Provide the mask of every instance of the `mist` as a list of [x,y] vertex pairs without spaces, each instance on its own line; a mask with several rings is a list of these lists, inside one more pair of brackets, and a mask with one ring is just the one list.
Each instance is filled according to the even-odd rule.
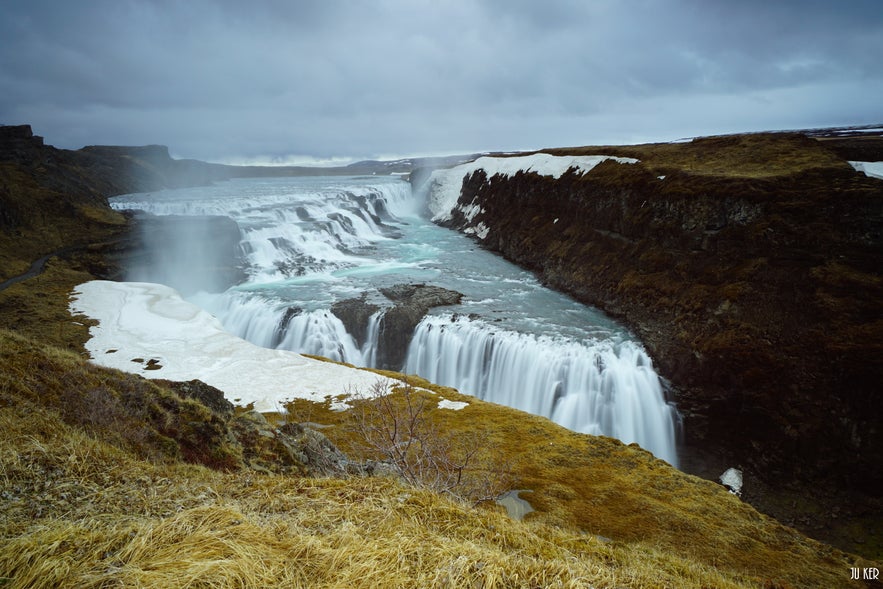
[[176,215],[160,216],[141,213],[136,215],[137,239],[133,261],[124,278],[131,282],[152,282],[164,284],[173,288],[185,297],[200,292],[222,292],[230,287],[243,281],[244,276],[240,229],[230,217],[220,216],[180,216]]

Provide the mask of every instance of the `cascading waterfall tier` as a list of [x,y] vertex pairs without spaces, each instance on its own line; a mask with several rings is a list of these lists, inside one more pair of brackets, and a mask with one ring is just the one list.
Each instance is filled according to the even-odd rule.
[[502,404],[546,417],[572,430],[590,434],[613,436],[627,443],[635,442],[671,464],[676,464],[675,445],[676,409],[666,402],[658,375],[653,370],[651,360],[639,346],[629,341],[618,343],[606,340],[590,345],[567,340],[533,336],[495,329],[482,321],[445,315],[426,317],[415,331],[408,353],[405,372],[418,374],[433,382],[453,387],[488,401]]
[[395,228],[388,223],[397,221],[397,215],[408,214],[413,205],[409,186],[406,182],[387,183],[376,186],[356,186],[348,184],[339,187],[301,183],[295,191],[273,179],[257,179],[250,183],[234,182],[216,186],[174,190],[145,195],[126,195],[113,199],[112,206],[117,209],[134,209],[160,216],[229,216],[239,224],[242,236],[240,245],[247,260],[250,282],[270,282],[296,276],[361,265],[363,260],[352,252],[366,248],[375,242],[397,236]]
[[[533,275],[478,247],[467,237],[434,224],[417,213],[425,207],[412,196],[409,183],[391,177],[238,179],[213,186],[116,197],[111,203],[118,209],[138,209],[158,215],[222,215],[233,219],[239,228],[243,256],[247,264],[245,281],[223,292],[196,292],[187,298],[215,315],[228,331],[261,346],[318,355],[358,365],[373,366],[389,356],[382,347],[385,316],[392,302],[380,294],[396,284],[433,285],[464,294],[460,303],[431,310],[414,331],[402,369],[478,397],[545,416],[573,430],[616,437],[628,443],[634,442],[674,465],[677,412],[665,399],[660,382],[647,355],[625,330],[595,310],[542,286]],[[363,299],[378,309],[363,313],[357,339],[331,310],[337,302]],[[183,250],[188,251],[187,236],[181,236]],[[188,258],[192,270],[201,260]]]
[[306,311],[299,307],[286,305],[283,301],[250,296],[242,293],[229,292],[223,295],[214,295],[203,293],[191,297],[191,301],[218,317],[229,332],[262,347],[281,349],[325,357],[334,360],[361,366],[371,366],[376,355],[377,339],[377,324],[380,314],[369,323],[369,338],[361,348],[339,319],[328,308]]

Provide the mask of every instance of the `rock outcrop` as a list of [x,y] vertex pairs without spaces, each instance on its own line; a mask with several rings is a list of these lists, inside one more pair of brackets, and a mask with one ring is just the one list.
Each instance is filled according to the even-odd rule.
[[[393,304],[384,311],[378,326],[377,358],[376,363],[378,368],[401,370],[415,328],[431,308],[448,305],[459,304],[462,294],[452,290],[425,284],[398,284],[393,286],[380,289],[380,293]],[[368,301],[367,293],[363,293],[361,297],[337,302],[330,309],[341,321],[360,347],[364,344],[368,335],[367,331],[369,318],[380,310],[381,306]]]
[[359,298],[348,299],[335,302],[331,307],[331,312],[340,319],[347,331],[354,339],[358,347],[362,348],[366,342],[368,335],[368,326],[371,316],[380,310],[380,306],[372,303],[367,300],[367,293],[362,293]]
[[30,161],[35,153],[45,145],[42,137],[34,135],[30,125],[0,125],[0,161],[14,161],[23,162]]
[[[745,465],[769,479],[829,480],[879,496],[883,485],[883,397],[878,393],[883,377],[883,248],[883,182],[859,174],[817,140],[798,135],[757,136],[697,140],[682,146],[622,148],[615,154],[640,158],[640,164],[622,165],[607,160],[585,175],[572,170],[557,180],[531,173],[491,177],[480,171],[464,179],[457,209],[471,211],[471,219],[454,211],[451,226],[479,235],[482,244],[540,275],[544,281],[625,321],[648,347],[661,374],[672,381],[685,421],[688,447],[702,448]],[[786,153],[784,164],[766,153]]]
[[459,303],[462,297],[461,293],[440,287],[422,284],[400,284],[387,288],[380,289],[381,293],[390,300],[394,302],[394,306],[385,313],[380,325],[378,352],[378,366],[399,370],[404,363],[408,347],[415,328],[431,308]]
[[[192,380],[187,382],[159,381],[164,386],[186,399],[193,399],[210,410],[210,416],[188,422],[176,428],[176,438],[185,457],[191,461],[216,466],[210,458],[223,449],[238,460],[228,460],[228,467],[243,465],[257,471],[316,476],[338,476],[351,472],[361,474],[361,466],[351,464],[345,455],[322,433],[308,426],[292,422],[274,426],[260,412],[250,411],[237,414],[234,407],[224,396],[223,392],[198,380]],[[172,414],[181,413],[171,398],[165,402]]]
[[180,160],[171,158],[167,147],[156,145],[128,147],[118,146],[88,146],[78,150],[66,150],[44,145],[43,138],[35,135],[29,125],[0,126],[0,163],[11,163],[32,171],[38,171],[40,180],[44,187],[66,194],[68,198],[81,199],[87,195],[96,203],[106,202],[106,197],[120,194],[168,188],[202,185],[232,177],[237,168],[191,160]]

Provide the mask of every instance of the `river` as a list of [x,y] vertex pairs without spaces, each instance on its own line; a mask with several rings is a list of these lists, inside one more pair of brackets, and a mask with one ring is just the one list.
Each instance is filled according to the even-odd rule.
[[[389,302],[378,289],[402,283],[435,285],[463,293],[461,304],[432,309],[414,331],[402,366],[393,367],[481,398],[545,416],[575,431],[618,438],[627,443],[634,442],[676,466],[677,409],[665,399],[661,382],[642,346],[626,329],[594,309],[547,288],[530,273],[479,247],[471,238],[434,224],[406,181],[394,176],[235,179],[211,186],[126,195],[111,199],[113,208],[141,210],[156,215],[219,215],[232,218],[238,226],[246,279],[222,292],[206,292],[191,283],[211,249],[212,236],[191,230],[163,238],[179,254],[165,263],[164,282],[185,292],[189,300],[217,316],[228,331],[258,345],[329,357],[358,365],[373,366],[377,358],[377,331]],[[330,309],[335,302],[362,297],[381,309],[368,320],[365,342],[354,338]],[[128,279],[145,280],[151,276],[134,273]]]

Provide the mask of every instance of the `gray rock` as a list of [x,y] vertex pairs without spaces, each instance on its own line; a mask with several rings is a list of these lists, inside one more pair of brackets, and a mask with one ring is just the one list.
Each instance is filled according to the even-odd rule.
[[[432,307],[458,304],[463,295],[458,292],[440,287],[423,284],[411,284],[403,283],[379,289],[383,296],[393,303],[384,313],[379,326],[377,361],[377,368],[401,370],[414,329]],[[331,309],[332,313],[340,319],[349,333],[353,336],[358,346],[362,347],[366,343],[369,320],[381,307],[368,301],[368,293],[363,293],[360,297],[336,302]]]
[[225,420],[227,420],[233,416],[234,410],[234,406],[224,397],[224,393],[220,390],[199,380],[196,379],[185,382],[175,381],[162,381],[164,385],[178,393],[181,397],[195,399],[207,407],[215,414]]
[[370,317],[380,309],[380,307],[367,301],[367,293],[362,293],[361,298],[348,299],[336,302],[331,308],[331,312],[341,320],[345,327],[348,333],[352,335],[359,347],[364,345],[367,335],[367,328]]
[[298,423],[288,423],[279,428],[278,433],[284,439],[286,443],[291,445],[311,475],[338,476],[347,472],[350,461],[325,435],[316,430]]
[[386,312],[381,322],[380,327],[377,363],[379,367],[398,370],[402,367],[414,329],[431,308],[441,306],[458,304],[462,298],[462,293],[440,287],[421,284],[400,284],[380,289],[381,293],[396,304]]

